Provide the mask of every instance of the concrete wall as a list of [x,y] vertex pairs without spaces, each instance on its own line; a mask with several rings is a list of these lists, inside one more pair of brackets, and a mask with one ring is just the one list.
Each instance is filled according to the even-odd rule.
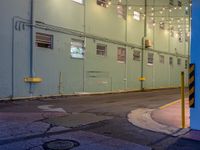
[[[53,35],[53,49],[40,48],[33,44],[33,70],[34,76],[41,77],[44,82],[33,85],[32,96],[30,93],[30,85],[24,82],[24,77],[29,77],[30,67],[30,25],[24,26],[18,23],[19,21],[28,22],[30,19],[30,0],[20,0],[16,1],[10,0],[1,0],[0,11],[0,40],[0,47],[1,51],[0,60],[0,98],[36,96],[67,94],[72,94],[78,92],[98,92],[128,90],[136,90],[140,89],[140,82],[138,79],[141,74],[141,61],[133,61],[133,50],[136,48],[141,51],[141,43],[144,32],[144,20],[139,21],[133,20],[130,12],[128,12],[127,20],[118,17],[116,13],[116,6],[105,8],[97,5],[95,0],[86,0],[85,5],[79,4],[70,0],[34,0],[34,21],[39,21],[49,25],[55,25],[56,31],[34,27],[34,38],[36,32],[51,34]],[[179,81],[180,71],[188,71],[184,68],[188,53],[188,44],[184,42],[180,44],[176,38],[171,38],[168,33],[160,29],[158,25],[154,27],[147,26],[147,37],[153,41],[153,49],[145,50],[144,57],[144,75],[146,79],[143,86],[147,89],[153,88],[174,87],[179,86]],[[86,47],[85,59],[75,59],[70,56],[70,46],[71,39],[81,39],[85,41],[85,49]],[[117,47],[126,47],[126,63],[119,63],[117,60]],[[107,56],[100,56],[96,55],[96,43],[107,44]],[[150,51],[154,54],[154,65],[147,65],[147,56]],[[65,31],[71,30],[82,33],[87,32],[87,37],[70,34]],[[129,4],[143,5],[145,1],[137,0],[128,0]],[[96,77],[91,77],[87,75],[91,72],[101,72],[101,75],[96,75]],[[166,1],[155,0],[157,1],[147,1],[155,5],[164,3]],[[159,55],[164,55],[165,59],[165,64],[160,64],[159,59]],[[169,64],[169,57],[173,57],[174,63],[171,67]],[[178,67],[177,60],[180,56],[182,60],[182,64]],[[14,19],[14,26],[12,26],[12,21],[14,16],[20,16]],[[61,26],[63,31],[58,32]],[[28,20],[27,21],[19,18],[20,17]]]

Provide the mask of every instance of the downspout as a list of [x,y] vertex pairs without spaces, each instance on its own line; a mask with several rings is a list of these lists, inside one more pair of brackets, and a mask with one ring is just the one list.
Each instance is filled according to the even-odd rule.
[[84,23],[84,50],[83,65],[83,92],[85,92],[85,61],[86,57],[85,59],[86,55],[86,43],[87,45],[86,41],[87,43],[86,32],[86,1],[84,1],[84,21],[83,19]]
[[12,80],[11,83],[12,81],[11,86],[11,99],[15,98],[14,97],[14,81],[15,83],[14,78],[14,49],[15,35],[15,19],[13,16],[12,21],[12,78],[11,76]]
[[[144,57],[145,43],[145,39],[147,35],[147,0],[145,0],[145,8],[144,12],[145,16],[144,23],[144,35],[142,39],[142,47],[141,62],[141,78],[144,78]],[[144,80],[140,80],[141,84],[141,91],[145,90],[144,89]]]
[[[34,33],[33,29],[34,23],[34,0],[31,0],[30,17],[31,22],[30,31],[30,72],[29,74],[31,78],[34,76],[33,71],[33,54],[34,40],[33,41],[34,37]],[[29,93],[32,97],[33,91],[33,85],[30,81]]]
[[[125,61],[126,59],[125,64],[125,80],[124,78],[125,82],[125,89],[123,90],[127,90],[128,86],[128,82],[127,84],[128,80],[127,74],[128,70],[128,47],[126,44],[126,57]],[[127,33],[128,31],[127,32],[128,29],[128,0],[126,0],[126,13],[125,28],[125,42],[127,43],[128,36],[127,38],[128,35]]]

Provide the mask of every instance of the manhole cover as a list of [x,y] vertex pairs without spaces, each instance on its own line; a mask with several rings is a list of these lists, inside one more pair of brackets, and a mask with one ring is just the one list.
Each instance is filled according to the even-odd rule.
[[55,140],[44,143],[43,146],[44,150],[69,150],[76,147],[80,145],[77,141],[71,140],[65,140],[57,139],[59,140]]

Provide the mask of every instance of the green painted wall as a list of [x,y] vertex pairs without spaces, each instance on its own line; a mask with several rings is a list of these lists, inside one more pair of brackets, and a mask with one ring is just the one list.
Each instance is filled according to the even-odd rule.
[[[43,79],[42,83],[33,85],[33,96],[68,94],[73,94],[79,92],[102,92],[111,91],[136,90],[140,90],[140,83],[139,79],[141,75],[141,61],[137,61],[133,60],[133,51],[136,49],[141,51],[142,39],[144,35],[144,20],[138,21],[134,20],[129,10],[127,13],[127,20],[118,17],[116,11],[116,6],[105,8],[97,5],[95,0],[86,0],[84,5],[76,3],[71,0],[34,0],[34,21],[46,23],[44,25],[53,25],[55,30],[43,29],[39,29],[37,25],[34,28],[34,33],[39,32],[45,33],[53,35],[53,49],[39,48],[34,45],[33,52],[34,75]],[[146,79],[144,86],[145,89],[169,87],[177,87],[180,83],[180,72],[185,71],[187,76],[187,69],[184,68],[188,53],[188,48],[189,44],[184,42],[182,43],[178,42],[178,39],[170,37],[169,33],[159,28],[158,24],[154,27],[148,24],[147,29],[147,38],[153,41],[153,47],[144,51],[144,75]],[[28,83],[24,83],[23,78],[29,76],[30,40],[30,26],[27,25],[25,30],[15,31],[14,54],[14,69],[13,73],[14,79],[14,90],[13,97],[23,97],[30,96]],[[11,21],[18,11],[17,15],[28,20],[30,16],[30,1],[19,0],[27,6],[22,8],[19,4],[15,9],[4,10],[0,10],[0,12],[6,13],[9,12],[9,19],[4,21],[6,22],[0,30],[1,38],[8,36],[11,44],[12,37],[11,33],[12,29],[8,25],[12,26]],[[71,39],[80,39],[85,41],[85,59],[77,59],[71,58],[70,51],[71,44]],[[0,98],[4,98],[10,96],[12,87],[11,83],[7,84],[11,80],[12,72],[7,72],[2,76],[1,74],[0,89],[7,89],[6,91],[0,90]],[[12,48],[7,44],[0,44],[0,48],[6,49],[8,54],[0,55],[1,64],[5,63],[8,58],[11,59]],[[126,48],[126,63],[117,62],[117,47],[122,47]],[[96,46],[98,43],[107,45],[107,56],[100,56],[96,54]],[[147,56],[149,52],[154,53],[154,65],[147,65]],[[149,5],[163,5],[167,2],[164,0],[148,0]],[[127,0],[130,5],[141,5],[143,10],[144,0]],[[7,7],[11,4],[11,0],[3,0],[4,6]],[[160,64],[159,55],[163,55],[165,59],[164,64]],[[174,64],[169,66],[169,57],[173,57]],[[177,58],[181,57],[182,62],[180,66],[177,65]],[[10,63],[7,67],[11,70],[12,66]],[[6,67],[1,66],[3,73]],[[80,36],[74,35],[75,31]],[[3,30],[9,31],[6,34]],[[122,2],[125,4],[125,0]],[[86,37],[84,35],[85,31]]]

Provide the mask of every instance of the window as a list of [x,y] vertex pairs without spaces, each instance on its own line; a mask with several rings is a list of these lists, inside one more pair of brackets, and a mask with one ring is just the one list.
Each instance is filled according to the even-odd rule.
[[154,54],[152,53],[148,53],[148,63],[147,61],[148,65],[153,65],[153,58]]
[[96,49],[96,53],[97,55],[106,56],[107,54],[107,45],[99,44],[97,44]]
[[134,50],[133,53],[133,60],[138,61],[140,61],[141,57],[141,52],[138,50]]
[[160,22],[159,26],[161,27],[159,28],[164,30],[165,28],[165,23],[164,22]]
[[188,69],[188,60],[185,60],[185,69]]
[[172,30],[170,33],[171,37],[174,37],[174,32]]
[[136,21],[140,21],[140,12],[134,11],[133,15],[133,19],[138,20]]
[[183,41],[183,39],[180,35],[179,37],[179,42],[182,43]]
[[169,57],[169,64],[172,65],[173,65],[173,57]]
[[177,65],[181,65],[181,58],[177,58]]
[[71,53],[71,57],[74,58],[84,58],[84,50],[85,52],[84,47],[84,41],[80,40],[78,40],[72,39],[71,42],[71,51],[70,49]]
[[189,33],[185,33],[185,41],[188,42],[190,41],[190,34]]
[[117,61],[124,62],[126,61],[126,49],[121,47],[118,47],[117,57]]
[[181,0],[178,0],[178,7],[182,7],[182,3]]
[[39,47],[53,49],[53,35],[46,34],[42,33],[36,33],[36,43],[37,47]]
[[108,5],[108,1],[106,0],[97,0],[97,5],[99,5],[103,7],[107,7]]
[[71,0],[80,4],[84,4],[83,3],[84,0]]
[[164,64],[164,56],[162,55],[160,55],[159,58],[161,64]]
[[185,15],[189,15],[189,10],[187,10],[189,9],[185,10]]
[[169,0],[169,5],[173,6],[174,4],[174,0]]
[[126,17],[126,7],[120,3],[117,5],[117,13],[118,17],[125,19],[126,19],[127,15]]

